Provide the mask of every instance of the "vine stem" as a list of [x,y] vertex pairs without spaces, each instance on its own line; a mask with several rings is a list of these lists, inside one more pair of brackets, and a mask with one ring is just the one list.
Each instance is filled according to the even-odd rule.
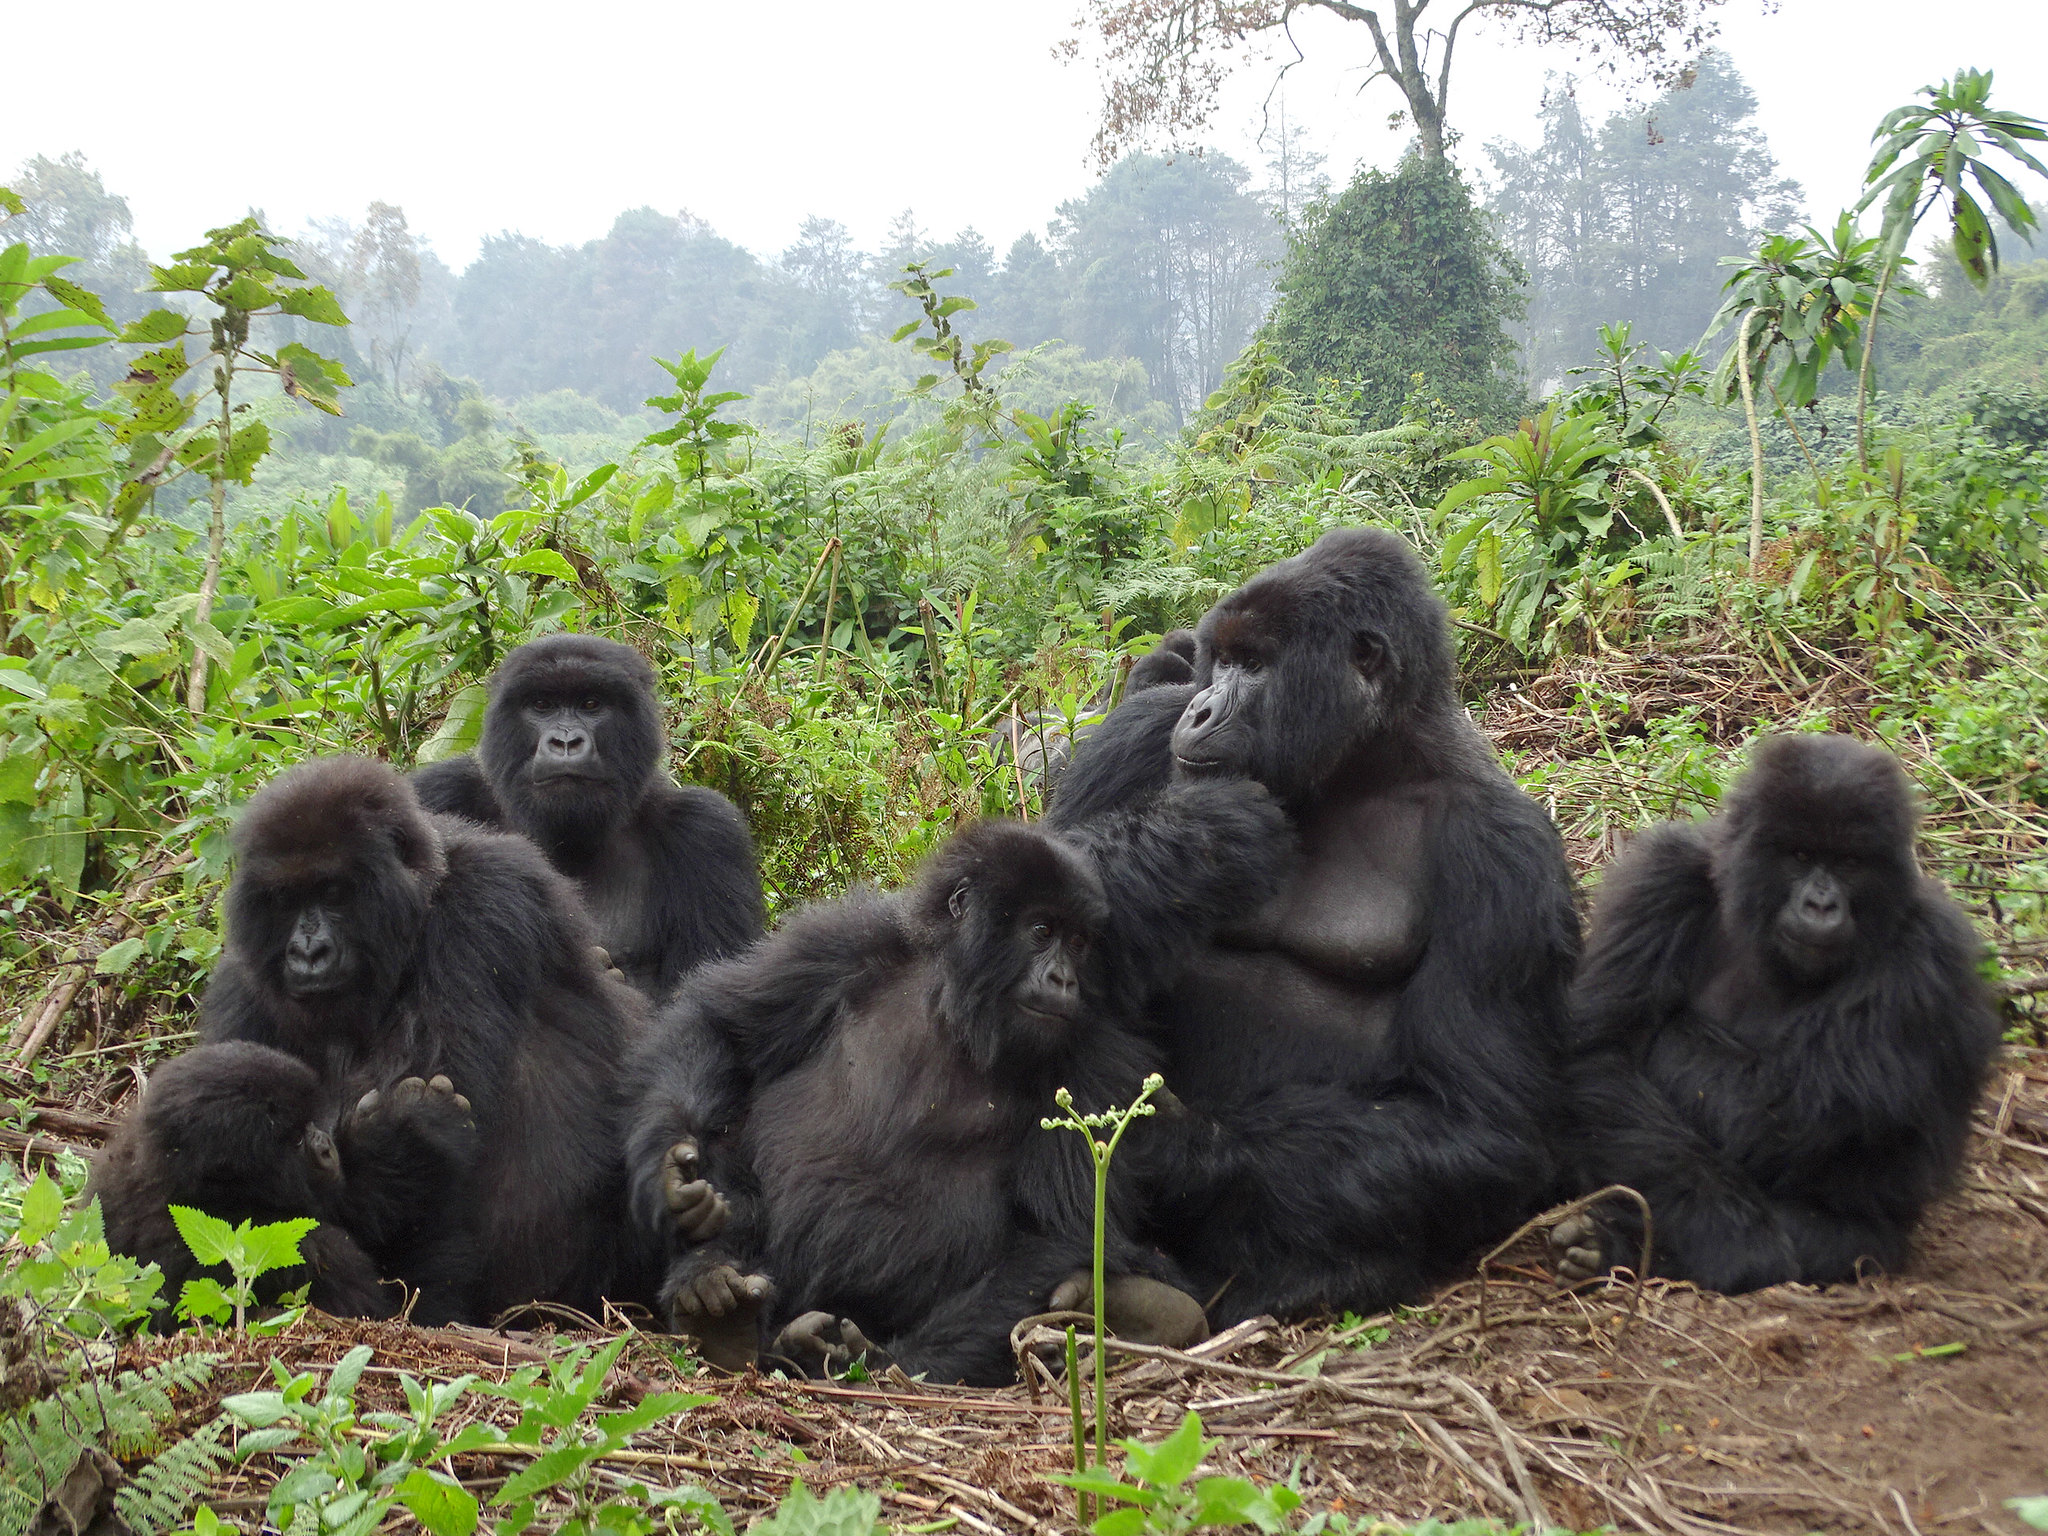
[[1752,324],[1761,313],[1753,308],[1746,317],[1738,340],[1737,371],[1752,453],[1751,517],[1749,547],[1749,567],[1753,578],[1760,564],[1763,522],[1763,451],[1748,353]]
[[1866,441],[1867,403],[1879,312],[1897,263],[1896,257],[1884,266],[1866,323],[1863,349],[1858,374],[1857,409],[1857,449],[1859,469],[1867,474],[1869,468]]

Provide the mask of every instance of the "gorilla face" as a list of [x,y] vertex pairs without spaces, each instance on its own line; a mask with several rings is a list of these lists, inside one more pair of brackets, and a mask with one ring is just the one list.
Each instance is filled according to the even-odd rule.
[[580,635],[559,635],[528,643],[511,653],[495,677],[478,756],[496,792],[552,855],[596,841],[631,815],[658,769],[660,728],[652,668],[628,646]]
[[273,993],[324,1015],[388,1000],[409,965],[432,893],[446,867],[440,840],[406,784],[389,766],[351,758],[304,765],[282,776],[249,803],[234,833],[240,862],[228,895],[228,945],[252,976]]
[[1195,692],[1171,739],[1177,770],[1184,775],[1240,775],[1254,778],[1283,800],[1298,805],[1313,797],[1349,755],[1439,709],[1456,706],[1450,690],[1453,667],[1444,610],[1411,548],[1386,530],[1360,529],[1329,533],[1308,551],[1269,568],[1209,611],[1196,631]]
[[1758,748],[1750,772],[1730,791],[1714,863],[1728,928],[1747,935],[1783,978],[1801,986],[1824,984],[1845,972],[1857,956],[1889,941],[1918,880],[1912,849],[1914,815],[1910,786],[1889,753],[1834,735],[1794,734],[1770,739]]

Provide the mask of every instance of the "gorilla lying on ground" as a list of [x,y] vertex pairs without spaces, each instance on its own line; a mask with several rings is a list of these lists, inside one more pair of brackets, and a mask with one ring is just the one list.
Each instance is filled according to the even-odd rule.
[[[1091,1160],[1075,1133],[1041,1128],[1063,1086],[1084,1114],[1130,1103],[1154,1065],[1153,1052],[1129,1026],[1140,997],[1169,977],[1227,909],[1262,895],[1289,843],[1280,811],[1256,785],[1191,785],[1160,804],[1146,826],[1107,825],[1091,836],[1139,880],[1103,882],[1085,844],[1017,823],[983,822],[956,836],[905,893],[857,892],[798,913],[748,956],[708,968],[683,987],[634,1076],[651,1084],[629,1146],[637,1219],[675,1245],[662,1299],[674,1323],[725,1350],[760,1317],[773,1354],[816,1369],[861,1353],[937,1381],[991,1385],[1015,1379],[1008,1333],[1022,1317],[1085,1298],[1093,1212]],[[1174,1267],[1127,1236],[1150,1122],[1134,1127],[1117,1163],[1107,1253],[1112,1272],[1176,1282]],[[1182,1345],[1203,1335],[1199,1304],[1164,1287],[1123,1286],[1124,1331],[1164,1331]]]
[[652,667],[636,651],[612,641],[565,633],[530,642],[511,652],[491,681],[491,699],[477,753],[420,768],[412,777],[422,805],[531,838],[559,870],[575,881],[602,945],[630,983],[659,1005],[682,975],[703,961],[738,953],[760,936],[764,925],[762,892],[752,842],[743,818],[725,797],[704,787],[675,787],[661,772],[663,733]]
[[[645,1015],[639,997],[597,971],[589,928],[570,888],[528,842],[422,812],[408,783],[385,764],[340,757],[296,767],[253,797],[234,828],[239,865],[227,896],[227,946],[202,1002],[202,1038],[209,1044],[241,1040],[279,1049],[313,1068],[328,1101],[349,1108],[353,1123],[475,1111],[474,1159],[418,1139],[399,1156],[342,1150],[352,1196],[395,1184],[376,1231],[355,1233],[385,1275],[421,1290],[415,1321],[489,1320],[504,1308],[546,1299],[593,1311],[606,1295],[636,1295],[645,1284],[624,1219],[617,1070]],[[440,1077],[457,1089],[415,1100],[401,1080]]]
[[[1793,1280],[1816,1284],[1854,1279],[1863,1265],[1896,1270],[1920,1213],[1954,1175],[1998,1031],[1974,963],[1980,946],[1965,917],[1915,866],[1913,793],[1890,754],[1836,735],[1788,735],[1766,740],[1712,822],[1658,826],[1641,834],[1604,877],[1575,997],[1568,1131],[1582,1189],[1626,1183],[1651,1203],[1653,1271],[1731,1293]],[[1570,1281],[1641,1260],[1639,1208],[1618,1203],[1553,1231],[1560,1273]]]
[[1128,699],[1080,749],[1049,816],[1063,830],[1129,811],[1146,817],[1166,785],[1249,775],[1282,799],[1300,833],[1300,849],[1271,900],[1246,900],[1149,1012],[1166,1055],[1165,1078],[1192,1114],[1159,1138],[1163,1184],[1151,1228],[1205,1294],[1224,1288],[1211,1321],[1346,1309],[1367,1313],[1414,1296],[1541,1204],[1555,1176],[1543,1123],[1554,1112],[1566,993],[1579,939],[1569,875],[1556,829],[1504,774],[1456,699],[1446,615],[1407,544],[1383,530],[1341,530],[1258,576],[1213,608],[1198,627],[1195,687],[1149,689]]
[[[260,1276],[256,1295],[267,1305],[285,1291],[309,1284],[312,1304],[334,1315],[387,1317],[399,1310],[398,1288],[381,1286],[378,1268],[353,1233],[377,1231],[406,1213],[387,1210],[369,1180],[358,1180],[333,1134],[333,1109],[315,1071],[294,1057],[251,1043],[199,1047],[156,1068],[141,1102],[127,1115],[96,1159],[87,1193],[100,1199],[106,1238],[111,1248],[163,1268],[162,1311],[174,1308],[186,1280],[208,1272],[225,1281],[226,1270],[200,1267],[169,1215],[169,1205],[195,1207],[224,1221],[268,1223],[308,1215],[323,1223],[300,1241],[305,1265]],[[424,1135],[437,1139],[458,1122],[434,1118],[419,1124]],[[464,1155],[457,1144],[442,1152],[451,1161]],[[369,1154],[370,1127],[355,1150]],[[400,1133],[398,1121],[386,1116],[384,1129]]]

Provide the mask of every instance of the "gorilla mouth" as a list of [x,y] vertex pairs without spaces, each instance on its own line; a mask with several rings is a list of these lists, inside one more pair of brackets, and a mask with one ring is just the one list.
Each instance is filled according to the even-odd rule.
[[1213,757],[1192,757],[1175,752],[1175,761],[1181,768],[1196,772],[1214,771],[1222,768],[1222,759]]
[[1069,1011],[1055,1012],[1046,1010],[1022,1003],[1017,1003],[1017,1008],[1020,1013],[1034,1020],[1051,1025],[1064,1026],[1072,1023],[1075,1015]]

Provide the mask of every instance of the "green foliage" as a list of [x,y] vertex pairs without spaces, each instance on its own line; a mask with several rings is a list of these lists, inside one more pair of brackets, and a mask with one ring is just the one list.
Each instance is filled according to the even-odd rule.
[[1512,366],[1514,348],[1506,327],[1521,314],[1520,267],[1493,235],[1455,168],[1411,158],[1393,175],[1368,168],[1338,198],[1312,206],[1291,242],[1278,284],[1279,298],[1263,332],[1281,362],[1300,378],[1342,380],[1359,391],[1359,419],[1371,427],[1399,422],[1413,375],[1424,375],[1432,392],[1460,414],[1491,423],[1516,418],[1525,403]]
[[1768,235],[1753,258],[1726,257],[1722,264],[1736,268],[1725,284],[1726,297],[1707,330],[1709,337],[1732,324],[1739,332],[1716,371],[1711,386],[1714,399],[1723,404],[1737,397],[1736,369],[1746,367],[1753,383],[1763,383],[1772,354],[1782,347],[1788,356],[1781,376],[1770,384],[1781,409],[1806,406],[1814,400],[1829,360],[1838,355],[1853,359],[1861,322],[1872,308],[1881,272],[1880,239],[1861,237],[1849,214],[1843,213],[1831,237],[1809,227],[1804,237]]
[[748,1536],[882,1536],[887,1528],[879,1519],[880,1501],[877,1495],[848,1485],[830,1490],[822,1500],[812,1495],[799,1477],[774,1512],[755,1521],[748,1527]]
[[296,1218],[258,1226],[248,1219],[233,1226],[198,1209],[174,1205],[168,1208],[182,1239],[202,1266],[226,1266],[231,1278],[226,1287],[213,1277],[201,1276],[186,1280],[177,1304],[178,1316],[223,1323],[232,1318],[235,1328],[247,1327],[247,1311],[255,1300],[255,1281],[267,1274],[303,1264],[299,1243],[319,1224],[314,1218]]
[[2014,1511],[2023,1522],[2037,1529],[2048,1531],[2048,1495],[2016,1498],[2006,1501],[2006,1506]]
[[1299,1493],[1284,1484],[1261,1488],[1244,1478],[1217,1476],[1194,1478],[1200,1463],[1217,1442],[1204,1440],[1200,1415],[1189,1410],[1178,1429],[1152,1448],[1135,1439],[1118,1442],[1126,1455],[1121,1477],[1102,1467],[1083,1473],[1054,1476],[1054,1480],[1101,1500],[1123,1506],[1098,1517],[1089,1528],[1099,1536],[1142,1536],[1146,1533],[1178,1533],[1201,1528],[1251,1526],[1270,1536],[1292,1529],[1291,1518],[1302,1502]]
[[[122,1371],[108,1380],[89,1371],[17,1411],[0,1416],[0,1527],[25,1530],[32,1515],[85,1449],[98,1447],[121,1459],[156,1454],[161,1430],[177,1416],[174,1394],[196,1390],[210,1379],[217,1357],[189,1353],[138,1371]],[[158,1456],[166,1465],[154,1476],[140,1477],[116,1496],[116,1509],[146,1536],[157,1536],[180,1518],[221,1458],[217,1428],[203,1431]]]
[[[238,1443],[244,1460],[299,1444],[311,1450],[270,1488],[266,1516],[277,1529],[289,1530],[303,1517],[337,1536],[366,1536],[398,1505],[435,1536],[473,1536],[488,1512],[498,1536],[518,1536],[548,1513],[550,1528],[577,1536],[600,1531],[645,1536],[688,1519],[718,1536],[734,1536],[730,1520],[709,1493],[695,1487],[658,1488],[615,1476],[599,1481],[596,1464],[654,1423],[713,1399],[678,1393],[651,1393],[629,1408],[607,1412],[594,1406],[629,1337],[622,1335],[598,1351],[580,1345],[546,1366],[524,1366],[499,1387],[470,1376],[426,1384],[400,1372],[407,1410],[359,1415],[354,1394],[373,1353],[368,1345],[352,1349],[329,1373],[324,1388],[314,1372],[294,1374],[273,1360],[274,1389],[225,1398],[222,1408],[248,1430]],[[453,1456],[484,1450],[525,1455],[526,1463],[483,1501],[435,1466]],[[519,1408],[518,1422],[509,1430],[474,1420],[445,1435],[441,1424],[471,1392],[506,1399]]]
[[117,1334],[152,1314],[163,1282],[159,1268],[110,1251],[97,1198],[66,1207],[85,1182],[82,1164],[69,1169],[63,1186],[42,1171],[24,1185],[13,1167],[0,1172],[0,1232],[6,1236],[7,1267],[0,1279],[0,1298],[27,1303],[44,1324],[84,1338]]

